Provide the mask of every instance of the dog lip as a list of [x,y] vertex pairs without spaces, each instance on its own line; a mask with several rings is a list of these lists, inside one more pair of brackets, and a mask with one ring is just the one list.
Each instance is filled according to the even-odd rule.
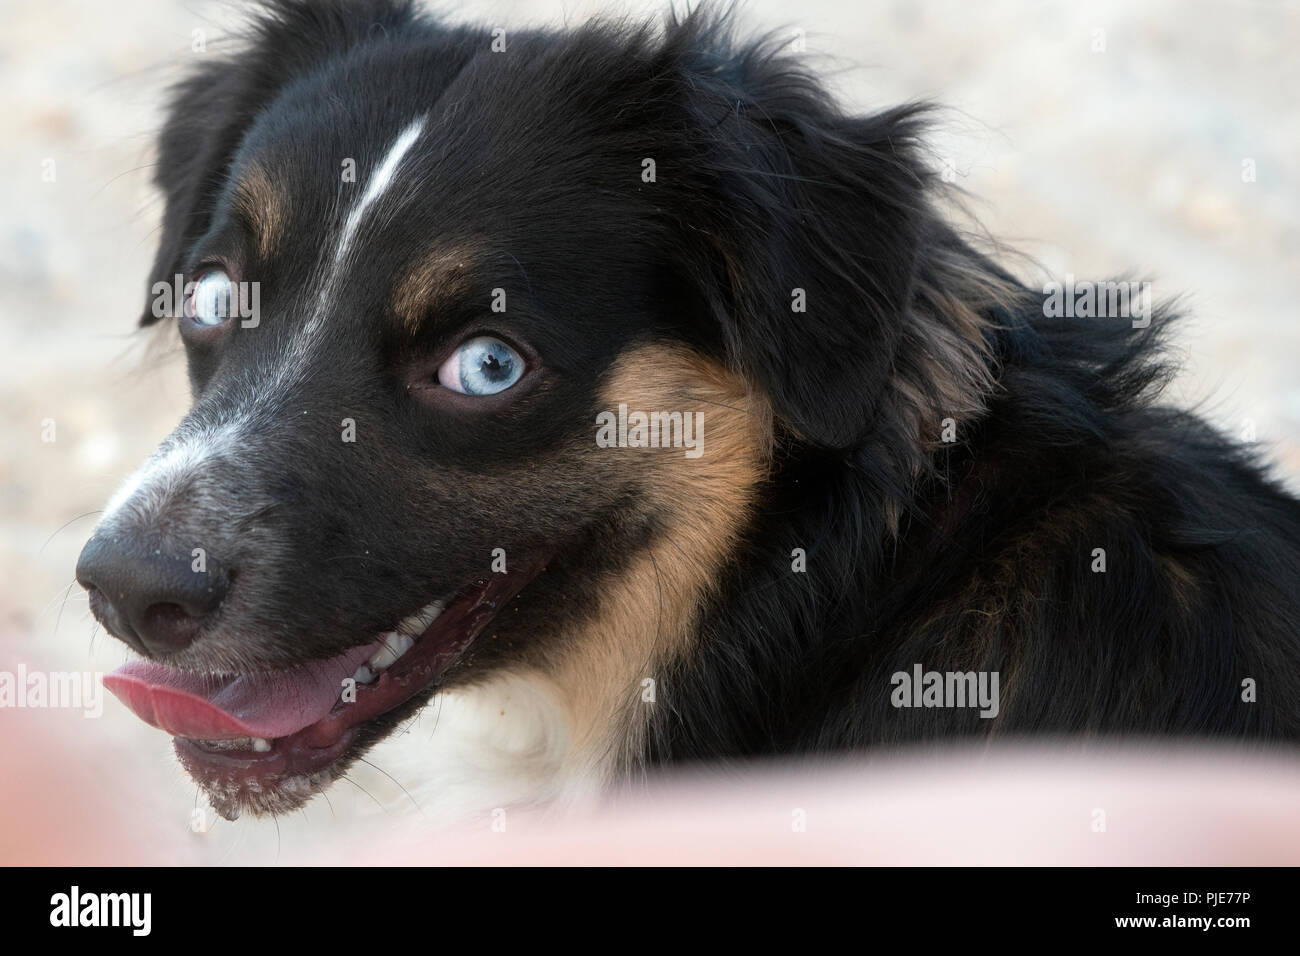
[[304,798],[329,782],[328,771],[352,751],[361,725],[397,708],[431,687],[507,603],[545,568],[544,562],[518,563],[508,572],[477,580],[453,599],[407,652],[382,672],[374,683],[356,685],[355,701],[338,701],[326,717],[288,735],[271,739],[265,750],[213,749],[200,740],[177,735],[173,744],[186,771],[210,792],[221,797],[220,812],[235,812],[231,794],[247,798],[269,793],[292,794],[308,782]]

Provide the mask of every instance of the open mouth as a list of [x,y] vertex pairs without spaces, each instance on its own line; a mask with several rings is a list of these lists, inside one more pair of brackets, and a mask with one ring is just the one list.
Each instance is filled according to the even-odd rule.
[[214,809],[233,820],[244,806],[281,806],[304,801],[341,773],[345,758],[357,755],[360,731],[433,688],[471,642],[542,568],[527,568],[520,567],[476,581],[448,602],[433,602],[375,640],[329,659],[313,661],[287,670],[226,676],[199,675],[150,661],[133,661],[105,676],[102,683],[142,720],[175,736],[176,753],[187,770],[214,798]]

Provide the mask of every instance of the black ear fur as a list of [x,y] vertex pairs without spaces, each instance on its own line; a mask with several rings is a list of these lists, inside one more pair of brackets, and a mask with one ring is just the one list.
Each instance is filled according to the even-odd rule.
[[[155,182],[165,196],[162,235],[150,275],[150,289],[157,282],[171,283],[191,245],[206,232],[229,166],[254,118],[290,80],[306,74],[330,57],[348,50],[372,31],[390,31],[418,20],[409,0],[269,0],[263,4],[244,44],[231,56],[214,57],[174,87],[167,120],[160,136]],[[148,326],[160,317],[147,307],[139,323]]]
[[[726,19],[709,21],[696,15],[671,29],[665,50],[679,77],[677,95],[695,140],[694,149],[681,158],[681,174],[693,178],[697,190],[683,213],[683,232],[705,238],[705,248],[696,247],[698,281],[719,320],[734,363],[767,393],[779,421],[801,438],[828,448],[848,448],[868,433],[913,297],[924,234],[931,219],[925,200],[928,174],[918,156],[925,106],[908,106],[861,118],[844,116],[815,79],[768,41],[734,52],[726,39]],[[806,312],[795,311],[795,295],[802,288]]]

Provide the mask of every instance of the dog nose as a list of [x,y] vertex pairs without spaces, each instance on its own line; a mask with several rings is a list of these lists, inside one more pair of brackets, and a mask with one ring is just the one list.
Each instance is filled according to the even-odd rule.
[[92,610],[111,633],[148,657],[163,657],[187,648],[198,634],[204,619],[220,605],[228,589],[228,576],[206,556],[202,570],[195,571],[193,561],[142,547],[125,537],[95,536],[84,547],[76,567],[76,580],[90,593]]

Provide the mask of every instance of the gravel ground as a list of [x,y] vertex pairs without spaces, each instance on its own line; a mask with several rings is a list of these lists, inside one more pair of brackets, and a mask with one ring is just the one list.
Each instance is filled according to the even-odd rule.
[[[930,97],[950,107],[933,139],[936,156],[971,195],[973,209],[991,232],[1054,272],[1096,277],[1122,273],[1149,278],[1157,298],[1181,295],[1194,317],[1181,332],[1187,362],[1176,393],[1237,434],[1249,427],[1293,486],[1300,471],[1300,327],[1290,295],[1300,270],[1300,131],[1294,95],[1300,86],[1300,7],[1293,3],[884,2],[867,4],[808,0],[797,5],[754,1],[742,8],[742,22],[760,29],[780,27],[798,38],[846,99],[864,109]],[[112,641],[93,637],[85,600],[70,584],[76,556],[107,496],[180,418],[189,399],[175,335],[134,332],[161,207],[148,182],[161,93],[195,58],[216,51],[233,14],[219,4],[157,0],[8,2],[0,3],[0,194],[0,409],[0,668],[109,670],[124,657]],[[55,782],[87,795],[80,807],[91,822],[126,819],[146,836],[133,850],[139,859],[267,861],[307,839],[289,820],[277,832],[259,824],[189,835],[191,785],[182,781],[163,738],[108,701],[102,719],[84,725],[76,714],[0,727],[4,747],[60,754]],[[507,26],[580,21],[604,4],[523,2],[462,4],[449,16]],[[366,815],[367,797],[339,787],[331,794],[338,821]],[[353,775],[383,805],[399,803],[401,791],[379,772]],[[193,52],[195,31],[202,31],[209,53]]]

